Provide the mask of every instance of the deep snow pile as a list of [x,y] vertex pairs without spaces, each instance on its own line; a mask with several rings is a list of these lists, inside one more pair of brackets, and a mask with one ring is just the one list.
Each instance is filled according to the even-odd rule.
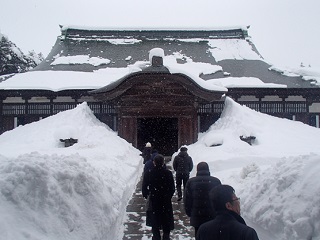
[[[197,143],[189,146],[189,153],[194,157],[195,163],[202,161],[208,161],[212,174],[220,178],[223,183],[232,185],[241,199],[242,215],[257,229],[260,239],[320,239],[320,184],[317,176],[320,171],[320,150],[319,146],[320,130],[298,122],[277,118],[262,114],[236,103],[232,99],[227,99],[224,111],[221,117],[207,132],[202,134]],[[240,140],[240,135],[249,136],[255,136],[256,140],[252,146]]]
[[[96,119],[87,105],[83,103],[76,108],[2,134],[0,140],[0,239],[12,240],[19,239],[48,239],[52,240],[67,239],[122,239],[123,231],[123,219],[127,202],[135,188],[137,182],[141,175],[142,162],[138,151],[103,124]],[[212,175],[217,176],[225,184],[232,185],[241,199],[242,214],[248,224],[256,229],[261,240],[320,240],[320,184],[318,180],[318,174],[320,170],[320,150],[319,146],[320,130],[301,123],[262,114],[240,105],[227,97],[222,117],[205,133],[200,134],[197,143],[187,146],[196,166],[199,161],[208,161]],[[75,137],[80,141],[71,147],[64,148],[59,138]],[[241,135],[257,137],[252,146],[240,140]],[[190,175],[195,175],[195,169]]]
[[319,207],[320,197],[320,186],[318,176],[320,169],[320,156],[311,154],[292,157],[284,158],[269,168],[259,173],[259,167],[255,170],[249,171],[247,176],[243,179],[242,188],[239,192],[243,198],[243,210],[250,219],[260,226],[278,236],[277,239],[320,239],[320,211]]
[[[140,175],[141,163],[140,152],[95,118],[87,104],[83,103],[76,108],[16,129],[5,133],[0,136],[0,185],[0,239],[116,239],[121,230],[126,205],[134,189]],[[79,139],[78,143],[66,149],[58,139],[71,137]]]

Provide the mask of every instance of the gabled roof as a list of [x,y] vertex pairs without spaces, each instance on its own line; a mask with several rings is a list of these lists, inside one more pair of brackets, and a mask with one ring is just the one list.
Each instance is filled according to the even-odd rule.
[[[62,34],[58,38],[56,43],[46,60],[40,64],[36,70],[53,70],[92,71],[103,68],[113,68],[126,67],[139,61],[148,61],[148,54],[150,50],[156,47],[162,48],[166,55],[171,55],[176,56],[177,62],[184,63],[188,61],[208,63],[221,66],[224,71],[219,71],[213,74],[208,74],[202,78],[207,79],[211,79],[227,77],[251,77],[260,79],[263,83],[271,83],[285,85],[290,88],[307,88],[315,86],[299,77],[289,77],[282,75],[278,72],[269,70],[270,65],[265,62],[248,36],[248,32],[246,27],[239,27],[220,29],[215,28],[213,29],[104,29],[73,27],[61,27]],[[79,56],[79,55],[103,59],[110,62],[99,65],[89,64],[59,64],[59,58],[66,57]],[[68,62],[67,58],[64,62]]]
[[[40,64],[36,70],[62,70],[91,71],[102,68],[109,67],[125,67],[138,61],[147,61],[150,50],[156,47],[162,48],[167,56],[175,53],[179,53],[185,56],[190,57],[196,62],[201,62],[216,63],[209,49],[215,49],[209,45],[215,42],[221,42],[222,39],[233,41],[241,41],[246,42],[246,32],[240,28],[236,29],[218,30],[107,30],[85,29],[62,28],[62,34],[58,38],[51,52],[45,61]],[[58,61],[57,58],[68,57],[77,56],[88,56],[91,58],[97,57],[101,59],[108,59],[109,63],[105,65],[94,66],[93,64],[76,64],[68,65]],[[250,58],[260,59],[258,52],[254,49],[255,53]],[[183,62],[186,60],[179,59]]]
[[197,98],[206,100],[207,102],[211,102],[215,100],[221,100],[224,95],[225,91],[222,90],[218,91],[208,89],[200,86],[194,81],[187,76],[183,74],[172,74],[169,72],[165,72],[145,71],[130,74],[124,77],[118,81],[106,86],[96,90],[90,91],[90,94],[92,94],[104,101],[109,100],[115,99],[123,94],[130,89],[137,85],[142,85],[152,81],[163,84],[163,82],[167,82],[171,81],[184,87],[187,91],[192,93]]
[[102,96],[102,100],[111,100],[116,98],[131,88],[135,85],[142,85],[147,83],[153,81],[152,85],[163,85],[161,83],[170,81],[180,85],[184,87],[187,91],[192,92],[195,96],[206,100],[210,102],[216,100],[220,100],[224,94],[228,90],[224,88],[216,86],[217,87],[211,87],[203,86],[202,81],[197,79],[193,79],[186,75],[182,73],[171,73],[170,70],[162,65],[156,66],[152,65],[146,68],[142,71],[131,73],[116,81],[101,88],[89,92],[97,97]]
[[[265,62],[248,36],[247,27],[239,27],[220,29],[102,29],[78,27],[65,27],[61,26],[61,33],[47,58],[32,71],[49,71],[59,72],[63,71],[74,72],[85,72],[104,71],[104,75],[99,74],[99,83],[94,82],[94,77],[88,78],[88,89],[97,89],[115,81],[115,74],[109,75],[113,68],[115,73],[122,69],[128,69],[123,72],[130,73],[143,70],[148,64],[149,51],[154,48],[162,48],[168,61],[173,61],[180,67],[190,70],[194,70],[194,74],[204,80],[219,79],[218,83],[227,88],[242,87],[262,87],[314,88],[319,86],[314,85],[298,76],[292,77],[284,76],[280,72],[270,70],[270,65]],[[84,79],[80,84],[74,84],[74,89],[86,89]],[[106,84],[99,85],[103,77],[105,78]],[[253,80],[249,86],[244,78]],[[63,85],[56,88],[62,90]],[[72,88],[69,83],[68,89]],[[127,74],[123,74],[119,79]],[[90,84],[91,80],[95,84]]]

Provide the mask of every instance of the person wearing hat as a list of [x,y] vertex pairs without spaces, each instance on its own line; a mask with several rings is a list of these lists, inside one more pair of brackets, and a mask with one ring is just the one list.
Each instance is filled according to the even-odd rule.
[[184,206],[186,214],[190,217],[190,225],[194,227],[195,231],[195,237],[200,226],[200,225],[214,218],[215,213],[210,202],[209,196],[209,192],[215,187],[221,185],[221,181],[217,178],[210,175],[209,167],[206,162],[200,162],[197,166],[197,172],[195,177],[189,179],[186,185],[184,196]]
[[181,147],[180,150],[179,154],[174,158],[173,164],[173,168],[176,172],[176,187],[178,195],[178,201],[182,201],[182,184],[183,184],[184,189],[189,178],[189,175],[193,168],[193,162],[192,158],[188,155],[187,150],[189,150],[185,147]]
[[144,164],[149,160],[151,159],[152,151],[152,146],[150,142],[147,142],[143,150],[142,154],[140,154],[143,158],[143,164]]

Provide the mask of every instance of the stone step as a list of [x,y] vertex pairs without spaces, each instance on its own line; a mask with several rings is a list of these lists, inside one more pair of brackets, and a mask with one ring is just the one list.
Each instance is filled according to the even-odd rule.
[[[143,197],[141,192],[142,176],[138,184],[127,207],[126,213],[126,219],[124,225],[125,227],[123,240],[142,240],[140,239],[147,240],[152,238],[151,227],[146,226],[145,222],[146,220],[146,211],[145,207],[146,201]],[[194,239],[194,229],[190,226],[189,217],[185,214],[184,210],[183,201],[177,201],[177,196],[174,196],[172,199],[174,215],[174,219],[175,229],[171,231],[170,238],[178,240],[188,240]]]

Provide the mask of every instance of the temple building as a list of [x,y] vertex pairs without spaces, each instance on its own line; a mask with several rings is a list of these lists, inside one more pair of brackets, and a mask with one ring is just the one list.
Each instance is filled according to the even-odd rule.
[[173,154],[180,146],[195,142],[199,132],[204,132],[219,118],[224,106],[224,99],[228,97],[257,111],[278,117],[290,119],[314,126],[319,128],[320,102],[320,90],[315,77],[287,73],[265,62],[249,37],[247,27],[216,29],[102,29],[61,26],[61,33],[47,58],[33,70],[25,73],[0,78],[0,134],[21,125],[30,123],[68,109],[74,108],[79,103],[86,102],[100,121],[104,122],[135,147],[142,149],[146,142],[150,142],[163,154]]

